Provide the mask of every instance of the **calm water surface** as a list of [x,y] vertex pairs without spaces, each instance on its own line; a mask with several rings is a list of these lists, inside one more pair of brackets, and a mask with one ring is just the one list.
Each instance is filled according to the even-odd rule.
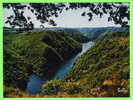
[[62,64],[60,68],[61,68],[57,73],[54,78],[54,79],[61,78],[65,76],[67,72],[70,72],[72,66],[76,59],[90,48],[93,46],[94,42],[88,42],[86,43],[82,43],[82,52],[79,53],[74,56],[66,62]]

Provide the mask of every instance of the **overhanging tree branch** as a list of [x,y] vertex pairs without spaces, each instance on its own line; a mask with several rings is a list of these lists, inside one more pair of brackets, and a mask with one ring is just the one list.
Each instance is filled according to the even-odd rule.
[[5,23],[7,23],[12,27],[18,27],[23,28],[28,30],[29,29],[33,29],[34,27],[34,23],[32,22],[32,18],[33,17],[24,15],[25,9],[27,9],[33,13],[36,17],[36,19],[42,23],[42,26],[44,23],[48,23],[51,25],[56,26],[56,24],[52,18],[50,17],[58,17],[60,13],[62,13],[63,10],[67,11],[71,9],[75,10],[85,8],[89,10],[87,11],[82,12],[81,16],[88,16],[88,21],[89,21],[93,20],[93,16],[99,16],[101,19],[105,14],[109,14],[108,21],[112,21],[116,24],[118,24],[122,26],[122,27],[126,27],[128,26],[129,18],[129,5],[126,3],[31,3],[27,4],[21,3],[4,3],[3,5],[4,9],[10,9],[13,11],[13,15],[10,15],[10,17],[7,17],[7,19]]

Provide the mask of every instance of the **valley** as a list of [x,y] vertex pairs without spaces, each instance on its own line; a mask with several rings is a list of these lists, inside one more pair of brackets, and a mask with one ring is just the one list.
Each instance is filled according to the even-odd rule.
[[[41,29],[21,32],[15,31],[10,32],[6,30],[4,32],[4,93],[4,97],[19,97],[20,94],[23,97],[113,97],[119,97],[123,96],[125,97],[129,96],[129,31],[125,28],[97,28],[97,30],[92,29],[88,28],[78,29],[70,29],[59,28],[55,29],[47,29],[45,30]],[[123,88],[128,92],[120,93],[116,90],[119,88]],[[39,87],[35,87],[35,85]]]

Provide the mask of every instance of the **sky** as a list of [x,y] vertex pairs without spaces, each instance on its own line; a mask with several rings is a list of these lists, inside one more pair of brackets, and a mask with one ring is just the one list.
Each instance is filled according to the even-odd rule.
[[[83,11],[87,11],[87,9],[85,8],[83,9],[74,10],[66,11],[62,11],[64,12],[58,15],[60,16],[56,18],[54,17],[51,18],[56,22],[57,26],[55,27],[70,27],[68,28],[77,27],[107,27],[112,26],[119,27],[119,25],[115,25],[114,22],[108,22],[108,15],[105,15],[101,18],[97,17],[99,16],[94,16],[93,20],[92,21],[88,21],[88,19],[85,15],[84,17],[82,16],[81,15]],[[30,11],[26,10],[25,9],[25,14],[31,17],[34,24],[36,28],[39,27],[40,27],[41,23],[38,21],[37,21],[35,17]],[[4,21],[2,22],[5,22],[6,18],[6,17],[10,16],[13,12],[10,10],[4,9]],[[45,27],[54,27],[47,24],[44,24]],[[5,25],[5,23],[3,24],[8,27],[9,27],[9,25]]]

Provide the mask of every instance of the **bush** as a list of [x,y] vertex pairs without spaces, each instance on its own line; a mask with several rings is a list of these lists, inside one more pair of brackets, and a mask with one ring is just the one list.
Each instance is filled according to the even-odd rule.
[[118,74],[118,79],[121,80],[128,80],[129,78],[129,71],[120,71]]
[[76,83],[66,82],[63,88],[63,91],[69,93],[67,94],[72,94],[70,95],[80,93],[82,90],[82,88],[75,82]]
[[51,80],[53,81],[46,82],[43,86],[41,90],[42,95],[43,94],[50,95],[56,95],[60,89],[60,81],[56,80]]

